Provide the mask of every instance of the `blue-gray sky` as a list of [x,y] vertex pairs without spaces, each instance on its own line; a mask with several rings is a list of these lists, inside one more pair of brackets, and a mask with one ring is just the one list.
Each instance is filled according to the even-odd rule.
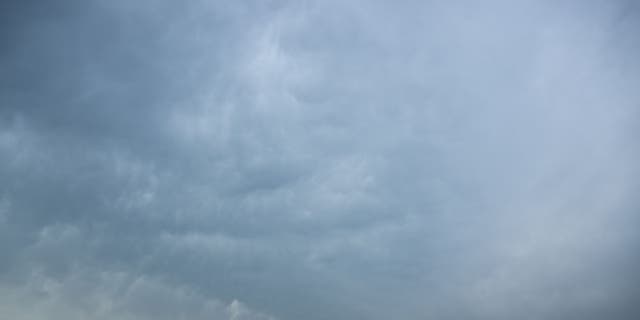
[[542,319],[636,319],[640,318],[640,7],[635,1],[337,1],[227,1],[112,0],[22,1],[1,3],[0,45],[0,318],[20,320],[193,319],[223,320]]

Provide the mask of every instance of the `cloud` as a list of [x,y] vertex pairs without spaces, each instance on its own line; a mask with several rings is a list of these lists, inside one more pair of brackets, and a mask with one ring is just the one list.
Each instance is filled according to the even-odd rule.
[[559,4],[550,1],[428,2],[321,1],[153,2],[99,1],[38,5],[12,1],[0,35],[10,45],[0,51],[0,311],[17,319],[187,318],[192,319],[421,319],[600,318],[633,319],[637,316],[638,218],[638,114],[637,7],[625,1],[571,1]]
[[253,311],[235,299],[228,304],[208,298],[190,288],[166,283],[160,280],[143,276],[136,278],[122,272],[106,272],[77,269],[70,275],[61,279],[52,278],[37,272],[29,275],[28,282],[18,285],[4,285],[0,291],[1,301],[0,305],[3,315],[16,319],[179,319],[259,320],[275,319]]

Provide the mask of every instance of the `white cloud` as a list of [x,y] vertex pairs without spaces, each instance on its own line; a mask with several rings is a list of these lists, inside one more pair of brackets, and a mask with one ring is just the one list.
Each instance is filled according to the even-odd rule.
[[82,320],[121,319],[191,319],[224,320],[274,320],[275,318],[256,312],[237,300],[227,303],[206,297],[190,288],[165,282],[161,280],[144,276],[134,276],[120,272],[105,272],[77,269],[65,279],[56,279],[37,272],[30,275],[27,282],[6,284],[0,288],[0,310],[5,317],[20,320],[59,319]]

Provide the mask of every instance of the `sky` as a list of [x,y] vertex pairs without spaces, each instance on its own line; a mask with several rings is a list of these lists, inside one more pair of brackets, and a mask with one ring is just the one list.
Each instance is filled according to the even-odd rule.
[[550,319],[639,319],[640,313],[640,5],[633,0],[402,1],[350,0],[253,1],[83,0],[47,1],[2,1],[0,23],[0,318],[19,320],[140,320],[161,319],[217,320]]

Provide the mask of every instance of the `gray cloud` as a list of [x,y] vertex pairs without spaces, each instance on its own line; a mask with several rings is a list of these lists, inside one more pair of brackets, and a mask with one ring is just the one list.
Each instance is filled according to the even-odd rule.
[[639,78],[638,6],[624,1],[421,2],[333,1],[194,1],[184,5],[168,1],[70,1],[46,4],[14,0],[3,11],[0,60],[0,312],[14,319],[425,319],[636,319],[638,312],[638,190]]

